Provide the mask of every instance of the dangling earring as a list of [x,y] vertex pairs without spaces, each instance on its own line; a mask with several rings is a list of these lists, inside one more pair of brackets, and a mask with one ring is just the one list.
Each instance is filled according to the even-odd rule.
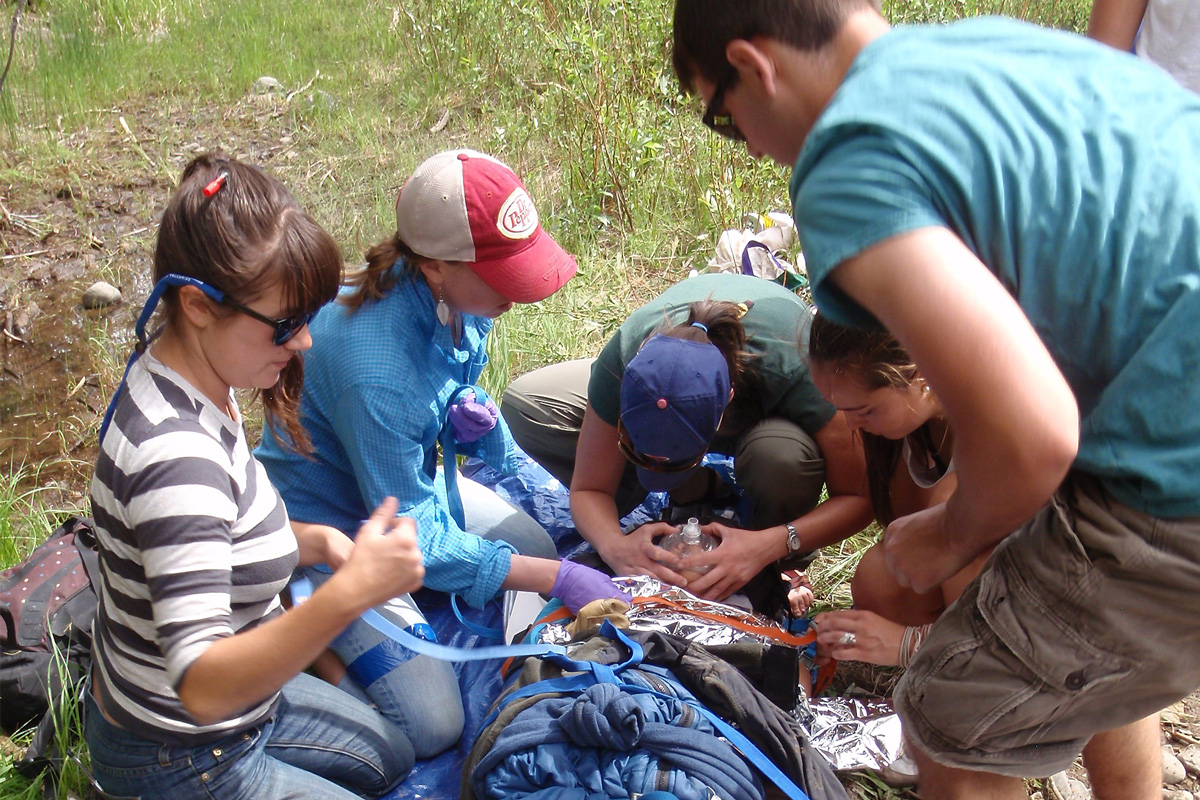
[[442,290],[439,286],[436,310],[436,315],[439,322],[442,326],[446,326],[449,322],[451,313],[448,305],[444,302]]

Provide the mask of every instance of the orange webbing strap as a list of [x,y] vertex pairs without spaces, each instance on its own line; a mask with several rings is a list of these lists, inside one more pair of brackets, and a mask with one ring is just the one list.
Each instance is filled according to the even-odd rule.
[[[674,610],[700,618],[714,621],[747,632],[789,645],[800,647],[808,645],[816,640],[816,630],[810,627],[801,637],[774,627],[762,626],[730,619],[719,615],[688,608],[674,601],[658,596],[634,598],[634,605],[664,605]],[[827,687],[832,681],[837,664],[833,659],[819,667],[813,685],[814,695]]]
[[816,633],[811,629],[801,636],[797,636],[779,628],[753,624],[727,618],[721,615],[696,610],[660,596],[634,598],[634,605],[662,605],[682,613],[722,624],[792,646],[802,647],[816,640]]

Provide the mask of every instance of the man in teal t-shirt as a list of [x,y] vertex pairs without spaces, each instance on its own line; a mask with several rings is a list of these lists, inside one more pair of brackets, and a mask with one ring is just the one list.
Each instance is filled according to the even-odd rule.
[[[892,523],[884,537],[890,567],[903,584],[926,590],[989,547],[997,548],[982,575],[939,621],[897,690],[897,702],[920,769],[922,797],[1025,797],[1019,779],[1064,769],[1082,749],[1097,797],[1156,797],[1160,790],[1157,711],[1200,686],[1200,347],[1200,100],[1151,67],[1077,37],[1000,19],[891,30],[870,0],[676,0],[674,64],[684,86],[706,98],[709,126],[794,169],[790,190],[817,303],[831,317],[850,324],[883,325],[898,337],[942,400],[955,430],[958,489],[948,503]],[[832,652],[853,659],[853,645]]]

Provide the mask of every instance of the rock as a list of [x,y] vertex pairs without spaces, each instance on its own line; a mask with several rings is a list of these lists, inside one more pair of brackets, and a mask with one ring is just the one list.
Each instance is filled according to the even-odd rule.
[[1164,788],[1162,791],[1162,796],[1163,800],[1194,800],[1192,793],[1185,790],[1178,789]]
[[99,281],[88,288],[82,295],[82,304],[84,308],[91,309],[101,308],[121,302],[122,296],[120,290],[105,282]]
[[333,95],[323,90],[316,90],[306,95],[306,104],[309,110],[331,111],[336,108],[337,102]]
[[1194,776],[1200,775],[1200,746],[1192,744],[1188,746],[1178,753],[1178,758],[1182,763],[1188,773]]
[[269,76],[262,76],[256,80],[252,87],[255,94],[283,94],[283,86],[281,82],[274,78]]
[[1168,786],[1181,783],[1186,777],[1186,770],[1183,763],[1175,755],[1170,747],[1164,746],[1162,752],[1163,766],[1162,764],[1163,784]]
[[24,306],[14,309],[10,316],[6,316],[5,328],[11,335],[24,340],[31,330],[32,322],[40,315],[41,311],[37,304],[31,302]]
[[1049,795],[1056,800],[1090,800],[1091,794],[1087,786],[1080,781],[1070,778],[1065,771],[1051,776],[1049,780]]

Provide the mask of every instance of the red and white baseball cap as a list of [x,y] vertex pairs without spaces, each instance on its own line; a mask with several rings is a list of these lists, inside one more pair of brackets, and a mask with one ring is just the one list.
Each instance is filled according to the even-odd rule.
[[464,149],[442,152],[424,161],[402,187],[396,203],[398,237],[414,252],[427,258],[451,262],[466,262],[487,285],[510,301],[521,303],[539,302],[560,289],[577,272],[576,262],[540,227],[538,214],[525,187],[513,171],[499,160],[478,152]]

